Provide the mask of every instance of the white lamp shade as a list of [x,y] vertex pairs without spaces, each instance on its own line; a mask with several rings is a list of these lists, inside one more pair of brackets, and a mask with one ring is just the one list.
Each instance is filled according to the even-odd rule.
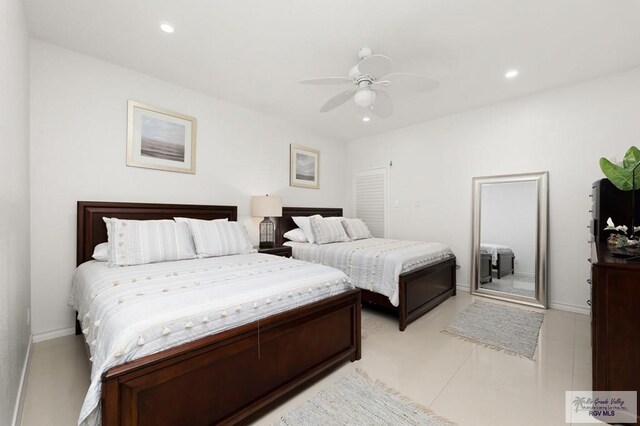
[[282,198],[275,196],[253,196],[251,199],[251,206],[252,216],[257,217],[282,217]]

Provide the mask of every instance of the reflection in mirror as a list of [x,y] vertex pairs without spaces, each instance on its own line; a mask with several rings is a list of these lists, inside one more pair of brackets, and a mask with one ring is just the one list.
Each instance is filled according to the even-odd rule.
[[535,260],[537,207],[537,183],[533,181],[509,182],[482,185],[481,192],[482,193],[480,234],[480,246],[481,266],[486,269],[480,278],[480,287],[488,289],[535,298]]
[[547,172],[516,175],[474,178],[474,195],[472,263],[472,293],[489,297],[514,301],[535,306],[546,307],[547,191]]

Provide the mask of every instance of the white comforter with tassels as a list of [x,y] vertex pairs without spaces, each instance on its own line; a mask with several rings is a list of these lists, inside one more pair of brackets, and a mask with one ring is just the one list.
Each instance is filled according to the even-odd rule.
[[69,305],[78,311],[85,338],[90,347],[92,364],[91,381],[78,421],[79,425],[100,425],[101,374],[111,367],[228,329],[292,309],[354,288],[344,273],[330,267],[263,254],[247,254],[123,267],[110,268],[103,262],[89,261],[78,267],[74,275]]
[[372,238],[348,242],[334,243],[320,245],[308,243],[286,242],[285,245],[292,247],[293,258],[312,262],[316,262],[342,270],[349,276],[356,287],[372,291],[387,296],[394,307],[399,305],[399,275],[453,256],[449,247],[441,243]]

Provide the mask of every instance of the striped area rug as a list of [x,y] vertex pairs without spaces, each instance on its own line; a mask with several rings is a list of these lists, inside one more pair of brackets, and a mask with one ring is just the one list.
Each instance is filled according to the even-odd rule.
[[443,333],[452,335],[467,341],[510,354],[533,359],[537,345],[539,333],[544,317],[543,313],[521,308],[518,308],[490,302],[476,301],[457,316],[455,320],[444,329]]
[[425,407],[413,401],[378,381],[372,381],[362,369],[357,371],[343,378],[328,388],[321,391],[311,399],[281,418],[275,425],[286,426],[368,425],[382,425],[397,426],[411,425],[440,426],[455,424],[437,415]]

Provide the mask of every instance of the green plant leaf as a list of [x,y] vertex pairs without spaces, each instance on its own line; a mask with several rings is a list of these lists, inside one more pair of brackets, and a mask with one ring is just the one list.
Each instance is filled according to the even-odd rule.
[[[627,151],[624,157],[623,161],[623,165],[625,169],[629,169],[629,172],[634,167],[640,162],[640,151],[636,146],[631,146]],[[636,170],[636,171],[640,171],[640,167]]]
[[[633,188],[631,175],[631,171],[615,164],[603,157],[601,158],[599,163],[602,170],[606,177],[619,189],[624,191],[628,191]],[[640,183],[638,180],[637,183]]]

